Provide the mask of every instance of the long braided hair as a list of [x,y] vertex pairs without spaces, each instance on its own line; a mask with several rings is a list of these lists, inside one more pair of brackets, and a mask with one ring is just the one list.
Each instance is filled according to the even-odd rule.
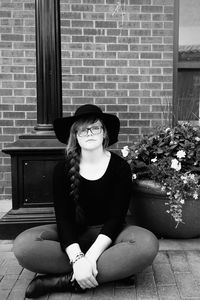
[[86,220],[84,212],[79,203],[79,193],[80,175],[79,171],[80,171],[81,149],[78,143],[76,135],[77,135],[77,132],[80,127],[86,127],[98,121],[99,120],[102,124],[104,132],[104,136],[103,147],[104,149],[108,146],[109,142],[107,131],[104,124],[103,124],[102,120],[101,120],[95,116],[90,116],[86,118],[82,118],[75,122],[74,122],[72,126],[71,125],[70,133],[66,149],[66,157],[69,163],[69,169],[68,173],[70,177],[70,195],[72,196],[76,206],[76,221],[83,226],[84,225],[86,225]]

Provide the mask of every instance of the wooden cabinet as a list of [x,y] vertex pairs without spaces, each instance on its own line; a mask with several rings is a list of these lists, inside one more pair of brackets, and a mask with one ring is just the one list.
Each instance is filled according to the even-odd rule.
[[3,152],[11,155],[12,181],[12,208],[0,221],[0,234],[1,238],[10,238],[14,237],[23,230],[30,227],[49,223],[55,223],[55,218],[53,204],[53,171],[55,166],[60,160],[64,160],[65,152],[65,146],[54,138],[37,138],[37,136],[28,137],[30,138],[22,138],[20,139],[9,147],[3,150]]

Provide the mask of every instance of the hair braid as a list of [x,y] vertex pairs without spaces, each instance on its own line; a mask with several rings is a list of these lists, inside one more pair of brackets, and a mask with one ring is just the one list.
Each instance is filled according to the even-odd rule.
[[80,162],[80,153],[79,148],[68,154],[70,169],[69,168],[70,183],[71,181],[70,187],[71,189],[70,194],[73,198],[76,206],[76,220],[81,226],[85,226],[86,225],[86,221],[85,214],[79,203],[79,190],[80,176],[79,172],[80,168],[79,166]]
[[73,154],[72,152],[68,154],[70,168],[69,171],[70,180],[71,184],[70,186],[71,188],[70,195],[72,195],[76,204],[78,204],[79,192],[79,187],[80,177],[79,173],[80,155],[79,151],[73,151]]

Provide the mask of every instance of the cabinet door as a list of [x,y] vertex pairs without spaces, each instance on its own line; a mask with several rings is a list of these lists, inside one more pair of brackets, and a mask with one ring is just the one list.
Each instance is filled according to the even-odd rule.
[[53,172],[54,168],[58,161],[59,160],[37,160],[30,160],[24,161],[23,166],[23,190],[24,188],[23,197],[23,206],[29,207],[48,206],[53,206]]

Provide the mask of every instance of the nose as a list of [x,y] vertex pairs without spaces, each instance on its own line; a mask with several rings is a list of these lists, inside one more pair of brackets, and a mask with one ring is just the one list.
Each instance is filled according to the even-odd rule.
[[91,129],[89,128],[87,128],[87,135],[93,135]]

